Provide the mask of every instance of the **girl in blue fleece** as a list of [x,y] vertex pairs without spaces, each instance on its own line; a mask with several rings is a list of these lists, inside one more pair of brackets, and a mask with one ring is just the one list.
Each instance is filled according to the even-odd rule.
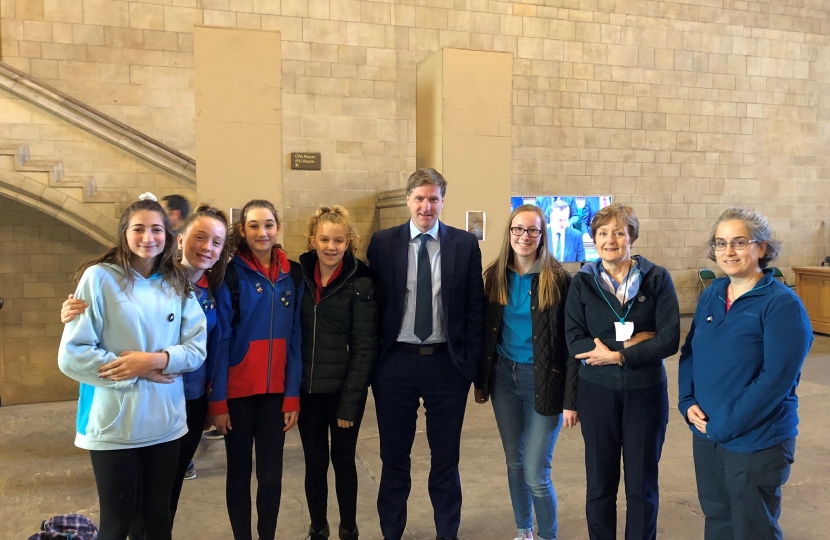
[[796,391],[802,366],[813,340],[811,326],[803,303],[789,288],[775,279],[768,265],[780,252],[780,242],[773,239],[766,218],[754,210],[730,207],[718,217],[711,234],[709,258],[717,263],[726,276],[716,280],[701,294],[691,328],[681,352],[679,364],[679,410],[687,421],[693,434],[693,450],[699,501],[705,516],[705,540],[770,540],[783,538],[778,522],[781,508],[781,487],[787,481],[794,456],[798,420]]
[[[99,540],[124,540],[138,511],[146,527],[147,539],[171,540],[170,499],[179,452],[180,440],[187,432],[184,387],[179,373],[198,369],[205,360],[206,326],[205,317],[183,271],[174,262],[174,241],[167,215],[150,193],[126,209],[119,223],[116,246],[79,269],[80,280],[74,296],[89,303],[89,309],[65,326],[59,352],[59,367],[67,375],[81,383],[76,428],[76,445],[89,451],[98,490],[101,513]],[[141,503],[135,504],[137,491]]]
[[225,283],[232,295],[219,298],[219,311],[229,314],[232,324],[230,339],[223,344],[217,359],[216,375],[209,397],[209,421],[224,435],[227,457],[226,496],[229,516],[235,540],[251,540],[251,497],[252,451],[256,448],[257,504],[257,530],[260,540],[274,540],[281,497],[282,467],[285,433],[297,424],[300,405],[300,388],[302,369],[300,310],[303,288],[302,279],[294,280],[300,268],[293,269],[285,253],[276,243],[280,227],[279,215],[273,205],[266,200],[252,200],[243,207],[229,241],[235,253],[228,266]]
[[[177,237],[178,247],[177,257],[195,291],[206,318],[207,328],[207,359],[198,370],[183,373],[188,432],[181,440],[179,459],[170,502],[171,526],[174,519],[185,475],[199,445],[208,410],[207,396],[217,372],[216,360],[221,342],[229,334],[230,324],[217,309],[217,297],[229,294],[222,284],[228,259],[228,251],[226,239],[229,221],[224,211],[205,205],[200,205],[184,222],[181,234]],[[89,306],[84,302],[71,296],[62,306],[61,321],[66,323],[72,320]],[[136,520],[130,532],[130,539],[145,539],[142,520]]]

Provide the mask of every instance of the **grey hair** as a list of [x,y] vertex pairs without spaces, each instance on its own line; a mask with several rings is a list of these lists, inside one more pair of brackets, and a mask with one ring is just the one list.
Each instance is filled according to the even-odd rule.
[[730,207],[720,214],[713,225],[709,239],[709,250],[708,259],[716,261],[715,252],[713,246],[719,224],[725,221],[741,220],[745,225],[754,241],[766,243],[766,250],[763,256],[758,260],[760,268],[766,268],[768,264],[777,258],[781,250],[781,242],[772,237],[772,230],[765,216],[756,210],[739,207]]

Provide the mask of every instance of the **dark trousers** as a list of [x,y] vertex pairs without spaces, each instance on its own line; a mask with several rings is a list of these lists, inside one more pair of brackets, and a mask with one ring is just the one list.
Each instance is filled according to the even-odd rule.
[[[186,470],[196,451],[200,442],[207,412],[207,403],[206,396],[186,401],[186,408],[188,433],[180,439],[180,447],[177,467],[170,499],[170,522],[172,527],[177,508]],[[136,519],[131,527],[129,534],[130,540],[144,540],[148,538],[143,522],[140,518],[140,514],[136,511]],[[142,501],[140,492],[137,488],[136,505],[140,506]]]
[[233,534],[235,540],[252,540],[251,521],[251,477],[253,466],[252,452],[255,446],[257,487],[256,503],[257,513],[257,530],[260,540],[274,540],[281,496],[282,469],[285,434],[283,430],[285,426],[282,408],[284,394],[263,394],[226,400],[232,428],[225,437],[227,460],[226,501]]
[[[171,540],[170,499],[177,460],[179,455],[180,439],[151,446],[118,450],[94,450],[89,452],[97,487],[101,513],[98,540],[125,540],[134,521],[139,520],[144,524],[147,537],[156,540]],[[140,497],[141,504],[136,503],[136,497]]]
[[618,390],[599,385],[580,377],[578,391],[578,412],[585,444],[586,477],[587,481],[586,510],[589,538],[593,540],[614,540],[616,536],[617,509],[616,502],[620,478],[620,458],[621,452],[625,472],[626,514],[625,540],[655,540],[659,504],[658,467],[668,421],[667,383],[639,389]]
[[773,447],[753,453],[740,453],[731,451],[700,436],[693,436],[693,452],[699,501],[705,517],[705,540],[781,540],[783,535],[778,523],[781,511],[782,487],[789,477],[791,465],[794,461],[795,438],[789,439]]
[[187,420],[188,432],[181,440],[181,446],[171,499],[170,512],[172,527],[176,512],[186,471],[196,452],[200,443],[207,413],[207,400],[206,395],[196,399],[186,401]]
[[[316,531],[321,531],[328,525],[327,516],[328,494],[328,473],[329,461],[333,465],[335,473],[335,487],[340,515],[340,527],[351,532],[357,529],[356,519],[358,484],[357,471],[355,463],[356,448],[360,424],[363,416],[366,400],[364,396],[353,426],[348,428],[342,428],[337,425],[337,411],[342,394],[314,394],[302,393],[301,398],[301,412],[298,425],[303,447],[305,460],[305,491],[312,527]],[[329,447],[329,433],[331,440]]]
[[428,489],[434,512],[434,520],[438,536],[450,538],[456,537],[460,522],[462,494],[458,468],[461,432],[470,383],[453,364],[447,351],[430,356],[421,356],[393,350],[376,368],[372,386],[376,404],[382,464],[382,470],[377,504],[383,538],[390,540],[399,540],[404,532],[407,516],[407,502],[411,487],[410,456],[416,430],[417,412],[422,398],[426,412],[427,437],[431,452],[431,466],[428,482]]

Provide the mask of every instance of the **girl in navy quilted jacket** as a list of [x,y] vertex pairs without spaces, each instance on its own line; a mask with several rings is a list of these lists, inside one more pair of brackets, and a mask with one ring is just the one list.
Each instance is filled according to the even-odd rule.
[[477,403],[486,403],[490,397],[507,462],[508,485],[518,533],[516,540],[533,540],[533,512],[538,523],[537,540],[558,539],[557,498],[551,479],[551,462],[560,426],[573,427],[576,423],[576,372],[567,369],[568,355],[564,326],[564,309],[571,278],[552,255],[548,230],[542,209],[535,205],[523,205],[513,212],[507,224],[500,255],[485,271],[485,293],[488,299],[485,311],[484,353],[479,363],[479,377],[476,383],[475,398]]
[[225,437],[227,460],[226,498],[234,540],[251,540],[251,497],[252,449],[256,448],[257,468],[257,533],[260,540],[274,540],[281,495],[283,449],[285,433],[297,424],[300,405],[301,359],[300,305],[303,288],[302,280],[292,279],[291,263],[276,243],[281,224],[276,209],[269,201],[253,199],[242,208],[239,221],[235,223],[229,241],[235,252],[228,266],[225,282],[230,292],[229,297],[219,297],[219,311],[232,314],[230,339],[223,344],[218,357],[217,374],[209,399],[209,420]]

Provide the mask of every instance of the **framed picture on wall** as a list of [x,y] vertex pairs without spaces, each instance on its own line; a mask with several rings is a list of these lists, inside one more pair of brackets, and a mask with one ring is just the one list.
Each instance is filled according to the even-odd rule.
[[234,224],[237,223],[241,213],[242,208],[232,208],[234,207],[230,208],[230,215],[229,213],[230,218],[231,228],[233,228]]
[[485,222],[486,216],[484,211],[466,211],[466,230],[471,233],[474,234],[479,241],[485,241]]

